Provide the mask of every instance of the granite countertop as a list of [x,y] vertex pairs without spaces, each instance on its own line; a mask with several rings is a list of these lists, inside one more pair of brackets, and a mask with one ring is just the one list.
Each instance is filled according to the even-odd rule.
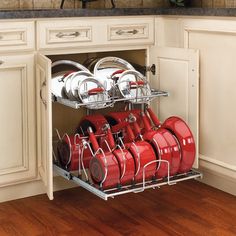
[[68,17],[101,16],[121,16],[144,15],[174,15],[197,16],[236,16],[236,8],[118,8],[114,9],[62,9],[64,10],[58,9],[53,9],[31,10],[4,10],[0,11],[0,19],[13,19],[34,18],[49,18]]

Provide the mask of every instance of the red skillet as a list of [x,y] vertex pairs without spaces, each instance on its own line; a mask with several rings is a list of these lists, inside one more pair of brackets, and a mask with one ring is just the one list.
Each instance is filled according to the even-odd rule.
[[93,132],[91,127],[89,127],[87,131],[89,135],[89,139],[92,145],[92,147],[94,151],[94,155],[91,160],[90,163],[89,167],[90,173],[92,179],[95,184],[100,186],[100,188],[105,189],[116,187],[120,184],[120,170],[118,162],[116,158],[112,153],[113,152],[104,152],[99,146],[96,138]]
[[[132,155],[134,159],[135,165],[135,182],[138,182],[143,181],[143,174],[144,166],[150,162],[156,160],[156,156],[154,151],[152,147],[148,142],[144,141],[138,141],[134,142],[135,138],[134,134],[130,126],[127,122],[123,122],[126,126],[127,137],[129,138],[129,142],[126,142],[125,145],[128,149],[129,151]],[[157,165],[156,163],[152,163],[145,168],[145,180],[149,180],[155,177],[156,169]]]
[[[158,159],[160,161],[158,164],[156,175],[157,178],[162,178],[168,176],[168,163],[166,162],[169,162],[169,171],[171,170],[172,166],[172,151],[168,142],[164,135],[168,135],[168,131],[164,129],[152,130],[150,125],[146,119],[146,117],[142,111],[141,115],[143,119],[144,126],[145,131],[143,135],[143,139],[147,141],[151,144],[155,151]],[[171,174],[170,172],[170,176],[174,171],[176,174],[177,170],[173,171],[173,169]]]
[[181,153],[181,160],[180,165],[178,171],[178,173],[185,173],[191,170],[193,164],[195,159],[196,151],[195,143],[193,135],[190,129],[186,123],[181,118],[173,116],[166,119],[164,123],[162,125],[154,113],[149,107],[147,110],[155,126],[164,128],[168,130],[177,138]]

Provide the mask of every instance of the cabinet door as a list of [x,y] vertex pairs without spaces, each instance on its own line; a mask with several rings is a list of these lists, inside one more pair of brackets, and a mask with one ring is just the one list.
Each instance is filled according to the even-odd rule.
[[18,183],[26,182],[34,179],[37,177],[36,166],[36,128],[35,105],[35,91],[34,68],[34,55],[4,56],[0,56],[0,107],[1,111],[0,120],[0,129],[1,133],[0,140],[0,187]]
[[157,78],[155,77],[151,78],[151,82],[153,87],[169,92],[170,96],[166,98],[167,97],[160,98],[159,103],[152,103],[153,108],[159,115],[160,120],[162,121],[171,116],[178,116],[184,119],[190,127],[195,138],[197,154],[194,166],[196,169],[198,166],[198,153],[199,133],[198,131],[199,121],[199,50],[178,48],[167,48],[155,47],[152,51],[152,61],[156,64],[157,74]]
[[46,57],[42,55],[38,54],[36,62],[36,73],[37,87],[36,85],[37,93],[37,136],[38,158],[39,174],[43,182],[44,182],[49,199],[53,200],[53,179],[52,156],[52,123],[51,100],[50,85],[49,81],[51,80],[51,61]]

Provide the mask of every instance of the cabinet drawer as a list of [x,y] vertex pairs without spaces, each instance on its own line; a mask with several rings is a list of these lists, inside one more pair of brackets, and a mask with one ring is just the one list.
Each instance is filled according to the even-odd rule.
[[2,52],[6,51],[27,50],[33,50],[34,48],[34,41],[35,35],[34,22],[0,22],[0,51]]
[[63,21],[57,20],[56,24],[51,22],[45,21],[38,22],[38,41],[37,45],[38,49],[42,49],[65,48],[70,48],[74,47],[87,45],[92,43],[92,33],[93,28],[91,22],[88,23],[84,21],[76,20],[67,20]]
[[108,32],[107,36],[108,36],[107,40],[111,42],[117,43],[117,41],[126,43],[138,43],[136,42],[153,43],[154,41],[154,32],[153,34],[154,28],[153,19],[149,18],[138,18],[136,19],[123,19],[122,21],[118,20],[113,20],[113,22],[110,22],[108,26]]

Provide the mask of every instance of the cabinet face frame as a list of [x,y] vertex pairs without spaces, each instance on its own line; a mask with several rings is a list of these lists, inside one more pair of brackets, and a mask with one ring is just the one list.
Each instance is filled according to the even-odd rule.
[[[23,55],[1,56],[0,59],[2,63],[0,66],[0,73],[6,76],[1,76],[2,94],[1,102],[3,111],[1,118],[1,125],[5,126],[1,129],[2,133],[1,150],[2,152],[6,151],[1,157],[2,167],[0,170],[0,187],[2,187],[35,180],[37,176],[36,141],[36,128],[35,105],[35,98],[34,61],[34,54],[30,54],[28,55]],[[6,148],[13,154],[11,155],[7,154]],[[8,90],[7,85],[11,86],[11,90]],[[8,158],[15,158],[14,161]],[[3,124],[4,120],[8,122]],[[4,168],[4,163],[7,166]],[[7,113],[9,116],[5,117]]]

